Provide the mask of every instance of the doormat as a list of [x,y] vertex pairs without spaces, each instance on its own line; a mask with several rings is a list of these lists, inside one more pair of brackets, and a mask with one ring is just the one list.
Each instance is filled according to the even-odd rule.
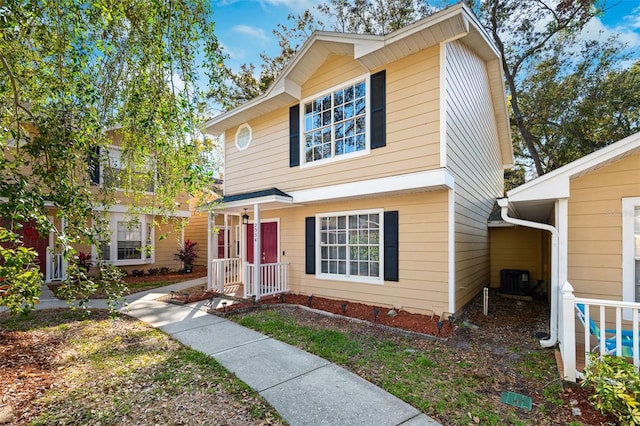
[[526,409],[530,411],[532,408],[532,399],[527,396],[508,391],[504,391],[506,392],[502,392],[500,399],[501,402],[507,404],[520,408]]

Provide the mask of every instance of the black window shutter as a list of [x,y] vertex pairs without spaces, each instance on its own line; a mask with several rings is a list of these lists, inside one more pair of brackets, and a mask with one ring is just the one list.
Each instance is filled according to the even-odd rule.
[[315,254],[315,217],[306,217],[305,220],[305,274],[315,274],[315,267],[316,263]]
[[370,133],[371,149],[380,148],[386,146],[386,75],[385,70],[383,70],[371,76],[371,103],[370,126]]
[[90,180],[91,184],[95,184],[96,185],[100,184],[100,147],[97,146],[92,148],[92,151],[89,157],[89,170]]
[[398,211],[384,211],[384,281],[399,281],[398,250],[399,228],[399,215]]
[[290,167],[294,167],[299,166],[300,160],[300,128],[300,119],[299,115],[300,105],[296,104],[290,108],[290,115],[289,119],[290,135],[289,141],[290,145]]

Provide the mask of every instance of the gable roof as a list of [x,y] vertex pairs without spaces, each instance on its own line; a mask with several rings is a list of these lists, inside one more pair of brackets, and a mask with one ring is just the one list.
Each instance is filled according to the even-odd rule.
[[507,192],[509,202],[527,201],[566,198],[570,196],[570,180],[617,161],[625,157],[640,152],[640,132],[639,132],[583,157]]
[[504,86],[502,65],[498,51],[473,14],[463,3],[445,9],[398,30],[386,35],[354,34],[320,31],[314,32],[283,70],[265,93],[231,110],[211,118],[205,125],[206,131],[212,134],[221,134],[226,130],[232,128],[280,108],[291,106],[301,100],[301,87],[330,55],[338,54],[351,56],[367,70],[372,71],[412,54],[444,42],[460,40],[486,62],[492,101],[494,108],[500,146],[504,164],[512,164],[513,155]]
[[545,222],[552,216],[555,200],[570,197],[570,183],[571,179],[579,177],[624,158],[640,152],[640,132],[639,132],[583,157],[507,192],[510,207],[513,216],[537,222]]

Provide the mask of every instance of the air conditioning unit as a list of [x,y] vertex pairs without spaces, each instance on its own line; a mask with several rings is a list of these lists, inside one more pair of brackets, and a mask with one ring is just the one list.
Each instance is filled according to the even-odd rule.
[[531,284],[529,271],[516,269],[504,269],[500,271],[500,292],[504,294],[524,296],[530,296],[532,292],[532,288]]

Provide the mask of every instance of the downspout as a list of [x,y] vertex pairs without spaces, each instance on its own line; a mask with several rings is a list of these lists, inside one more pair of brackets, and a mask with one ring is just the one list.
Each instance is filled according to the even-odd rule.
[[558,302],[559,295],[558,272],[559,236],[557,228],[547,224],[513,218],[508,216],[508,198],[497,199],[498,204],[501,208],[501,216],[504,221],[512,224],[537,229],[544,230],[550,232],[552,237],[551,258],[551,301],[550,324],[550,335],[548,339],[540,340],[541,347],[554,347],[558,340]]

